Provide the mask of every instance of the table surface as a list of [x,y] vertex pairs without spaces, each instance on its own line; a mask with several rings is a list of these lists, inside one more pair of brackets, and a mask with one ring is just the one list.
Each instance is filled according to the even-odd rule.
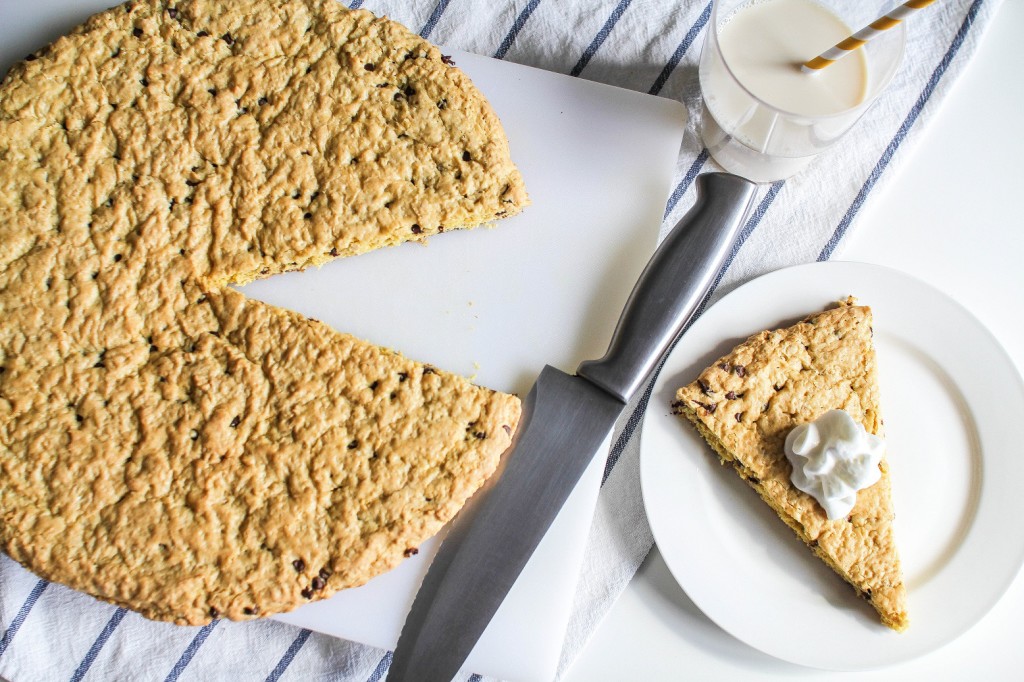
[[[1024,223],[1017,202],[1024,179],[1024,137],[1019,134],[979,135],[978,112],[984,111],[989,130],[1003,128],[1024,113],[1024,80],[1017,76],[1024,68],[1024,55],[1019,48],[1018,35],[1024,24],[1024,0],[1006,0],[983,38],[979,50],[886,187],[875,190],[837,259],[875,263],[899,269],[939,288],[966,307],[991,330],[1024,374],[1024,318],[1020,315],[1024,273],[1019,254],[1024,252]],[[655,548],[563,680],[567,681],[711,679],[771,680],[785,678],[812,680],[850,679],[853,675],[816,671],[776,660],[731,637],[702,614],[672,577],[662,557]],[[854,675],[859,680],[910,680],[979,679],[1017,679],[1024,664],[1024,649],[1018,641],[1024,629],[1024,578],[1020,574],[994,609],[964,635],[933,653],[895,667]],[[1009,519],[1009,532],[1024,533],[1024,520]]]

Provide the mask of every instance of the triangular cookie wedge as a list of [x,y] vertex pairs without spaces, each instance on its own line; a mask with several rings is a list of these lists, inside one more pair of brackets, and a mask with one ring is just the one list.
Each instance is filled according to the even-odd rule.
[[899,632],[907,628],[906,593],[892,527],[894,517],[887,463],[883,457],[879,482],[859,492],[855,506],[847,517],[831,521],[815,498],[797,489],[790,480],[792,468],[784,453],[785,436],[797,425],[810,422],[831,409],[844,409],[871,434],[883,435],[870,308],[856,305],[852,297],[830,310],[812,315],[792,327],[755,334],[704,370],[696,380],[678,390],[673,411],[689,419],[726,465],[731,465],[819,557],[868,599],[881,616],[882,623]]

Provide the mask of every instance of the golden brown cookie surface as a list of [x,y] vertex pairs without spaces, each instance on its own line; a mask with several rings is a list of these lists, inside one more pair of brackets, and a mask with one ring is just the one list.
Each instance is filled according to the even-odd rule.
[[899,631],[907,627],[906,594],[892,527],[893,511],[887,462],[881,462],[882,477],[876,484],[858,493],[856,504],[848,518],[831,521],[814,498],[791,485],[791,467],[782,447],[791,428],[812,421],[830,409],[844,409],[871,434],[882,436],[875,353],[873,345],[871,309],[853,304],[852,298],[833,309],[816,314],[788,328],[755,334],[704,370],[697,379],[677,392],[674,410],[692,422],[725,464],[732,466],[819,557],[852,584],[878,610],[883,623]]
[[404,554],[440,528],[493,470],[519,419],[519,401],[242,296],[225,286],[517,213],[528,202],[496,116],[463,73],[445,64],[436,48],[394,23],[328,0],[140,1],[108,10],[10,70],[0,90],[0,547],[37,573],[156,618],[184,623],[270,614],[363,582],[398,563]]

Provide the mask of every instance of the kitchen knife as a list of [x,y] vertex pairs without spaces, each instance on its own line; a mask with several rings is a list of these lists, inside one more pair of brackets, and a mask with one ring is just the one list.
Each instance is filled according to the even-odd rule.
[[697,201],[658,248],[631,293],[604,358],[581,363],[575,376],[546,365],[524,401],[522,420],[501,469],[471,503],[472,515],[460,514],[439,549],[416,596],[393,655],[387,679],[392,682],[447,682],[455,676],[628,402],[699,306],[733,246],[753,197],[756,184],[721,172],[696,177]]

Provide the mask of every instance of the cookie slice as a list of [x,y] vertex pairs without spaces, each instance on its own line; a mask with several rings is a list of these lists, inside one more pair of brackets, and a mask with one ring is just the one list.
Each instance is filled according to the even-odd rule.
[[754,335],[706,368],[694,382],[677,390],[674,411],[690,420],[724,463],[730,465],[826,564],[834,569],[876,608],[883,624],[899,632],[907,628],[906,593],[892,527],[894,517],[886,459],[881,460],[881,480],[858,493],[855,506],[847,517],[831,521],[815,498],[797,489],[790,480],[791,466],[783,451],[786,435],[798,424],[808,423],[831,409],[844,409],[872,435],[883,435],[870,308],[857,306],[851,297],[829,311],[815,314],[790,327]]

